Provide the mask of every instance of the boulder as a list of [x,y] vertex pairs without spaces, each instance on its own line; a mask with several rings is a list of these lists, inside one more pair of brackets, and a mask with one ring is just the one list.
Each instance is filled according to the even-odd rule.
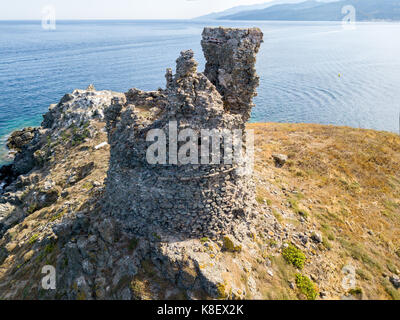
[[36,128],[29,127],[21,130],[14,131],[8,139],[7,142],[7,147],[11,150],[21,151],[22,147],[31,142],[34,137],[37,130]]
[[273,154],[272,157],[274,160],[277,167],[281,167],[287,162],[288,158],[286,155],[282,154]]
[[390,277],[390,281],[396,289],[400,288],[400,277],[396,275],[394,275]]

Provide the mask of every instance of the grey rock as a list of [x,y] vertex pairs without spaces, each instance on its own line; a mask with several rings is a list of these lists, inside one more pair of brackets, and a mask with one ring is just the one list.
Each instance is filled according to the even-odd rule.
[[394,275],[390,277],[390,281],[396,289],[400,288],[400,280],[399,276],[395,275]]
[[272,157],[274,160],[277,167],[281,167],[287,162],[288,158],[286,155],[282,154],[273,154]]
[[313,232],[311,236],[311,239],[316,243],[322,243],[323,239],[321,234],[317,232]]

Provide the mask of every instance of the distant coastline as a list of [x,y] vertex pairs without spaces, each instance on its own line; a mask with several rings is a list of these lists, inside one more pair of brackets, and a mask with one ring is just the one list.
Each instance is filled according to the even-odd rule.
[[242,21],[353,21],[351,22],[362,21],[373,22],[400,21],[400,0],[386,0],[382,2],[374,0],[308,0],[304,1],[300,0],[276,0],[264,4],[244,7],[236,7],[220,12],[209,14],[198,18],[198,19],[207,18],[211,18],[215,20]]

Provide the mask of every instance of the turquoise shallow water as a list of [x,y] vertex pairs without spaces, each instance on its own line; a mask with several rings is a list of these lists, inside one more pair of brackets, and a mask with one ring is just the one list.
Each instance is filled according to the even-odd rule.
[[[341,24],[330,22],[230,22],[218,21],[218,25],[243,27],[258,26],[265,32],[265,41],[258,56],[257,69],[261,79],[251,121],[303,122],[342,125],[391,131],[399,131],[400,93],[400,24],[390,23],[361,23],[353,30],[344,29]],[[201,33],[204,26],[215,25],[215,22],[189,21],[58,21],[56,31],[43,30],[39,21],[26,22],[0,22],[0,163],[4,163],[5,155],[4,141],[11,130],[31,125],[39,125],[43,115],[51,103],[56,103],[66,93],[76,88],[86,88],[89,83],[94,83],[96,88],[126,91],[132,87],[150,90],[165,86],[164,76],[166,67],[173,67],[180,51],[184,49],[194,49],[202,71],[204,62],[200,45]]]

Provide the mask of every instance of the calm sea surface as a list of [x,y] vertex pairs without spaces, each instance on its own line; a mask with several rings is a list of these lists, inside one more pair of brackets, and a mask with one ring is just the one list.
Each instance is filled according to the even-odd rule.
[[354,30],[344,29],[339,23],[321,22],[257,22],[143,21],[118,21],[58,22],[56,31],[42,30],[40,21],[30,22],[0,22],[0,163],[4,163],[4,141],[11,131],[22,127],[40,125],[43,114],[51,103],[57,103],[64,94],[78,88],[85,88],[92,82],[97,89],[109,89],[123,92],[133,87],[150,90],[165,86],[164,74],[167,67],[173,67],[180,51],[184,49],[193,49],[203,71],[204,63],[200,43],[203,26],[218,25],[240,27],[259,26],[265,34],[265,41],[258,56],[257,67],[261,80],[251,121],[298,122],[332,124],[392,131],[399,131],[400,93],[400,24],[390,23],[359,23]]

